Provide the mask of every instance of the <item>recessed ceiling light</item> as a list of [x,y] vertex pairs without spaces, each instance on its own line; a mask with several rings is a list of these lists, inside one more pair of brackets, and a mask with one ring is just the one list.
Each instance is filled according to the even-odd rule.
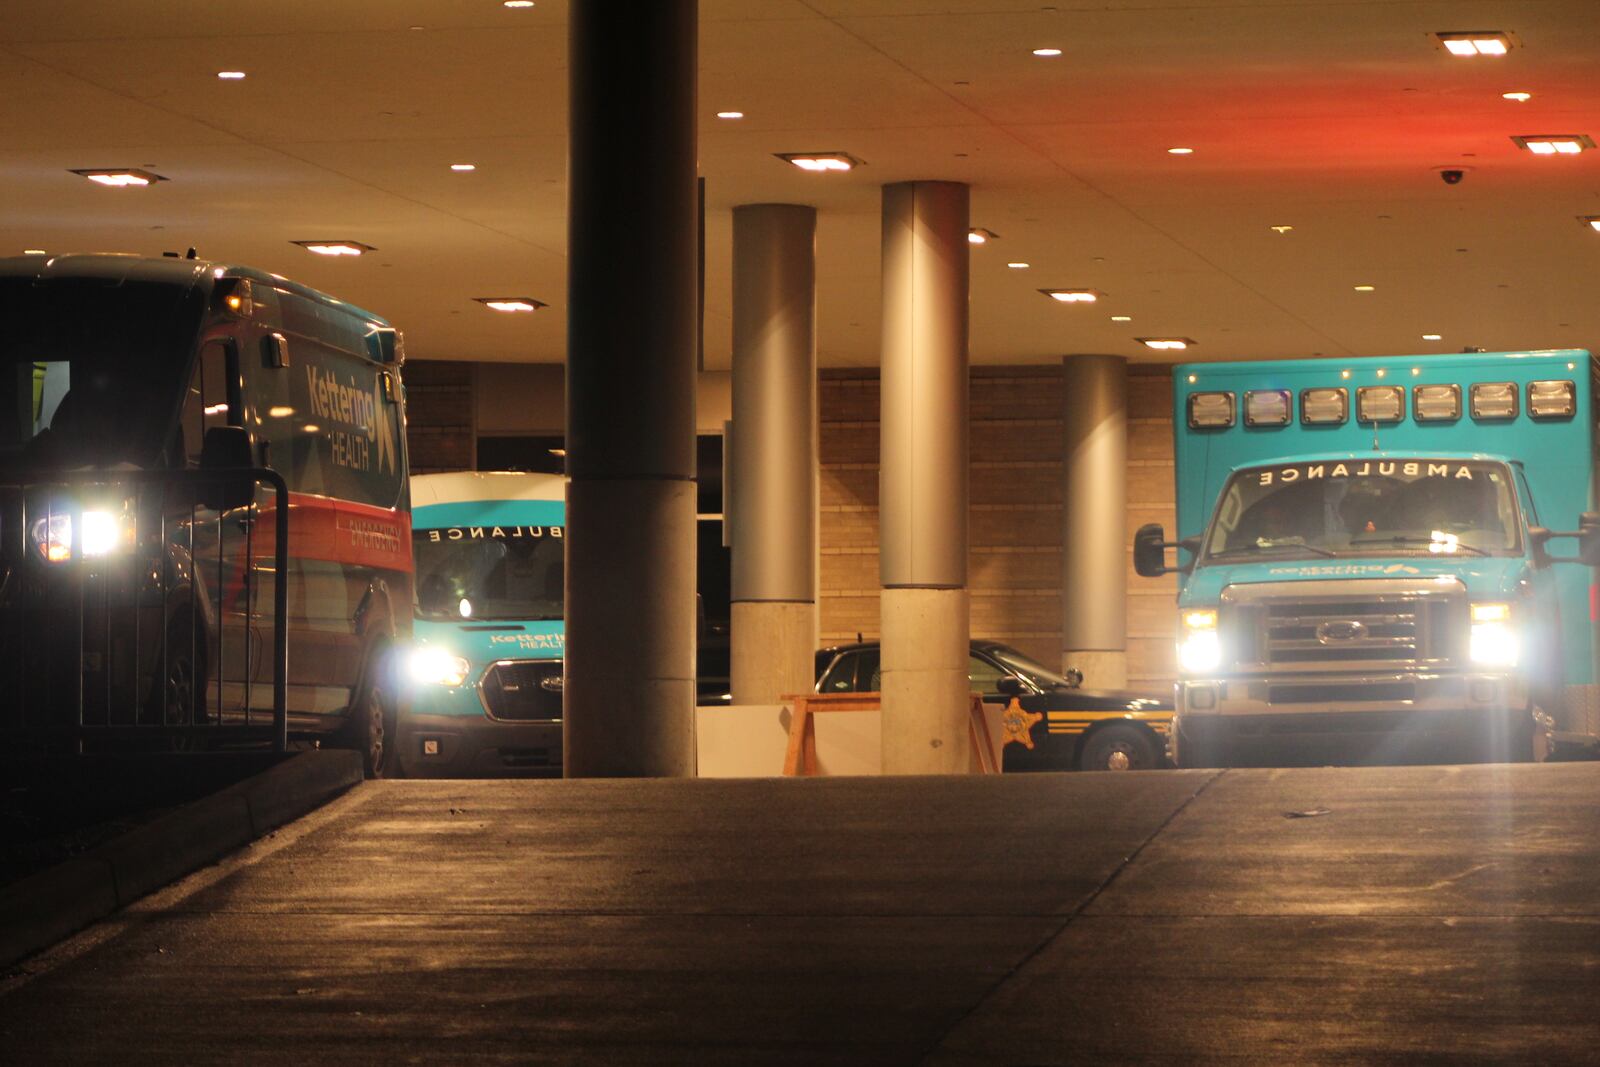
[[1033,49],[1032,54],[1039,57],[1055,57],[1062,55],[1062,50],[1058,48],[1048,47]]
[[1561,134],[1559,135],[1519,135],[1511,138],[1518,146],[1537,155],[1551,156],[1556,155],[1577,155],[1585,150],[1595,148],[1595,143],[1590,136],[1581,134]]
[[982,245],[991,240],[997,239],[998,235],[993,232],[981,227],[975,227],[968,230],[968,240],[970,244],[977,245]]
[[1017,261],[1015,262],[1008,262],[1007,265],[1008,269],[1021,270],[1030,269],[1030,264],[1026,262]]
[[1526,102],[1531,99],[1531,93],[1522,91],[1503,92],[1502,98],[1508,100],[1518,102]]
[[1375,286],[1368,284],[1360,284],[1353,287],[1354,291],[1359,292],[1371,292],[1375,291]]
[[1498,31],[1451,31],[1434,34],[1444,49],[1454,56],[1467,57],[1482,55],[1505,55],[1512,45],[1510,37],[1505,33]]
[[495,311],[509,313],[532,312],[548,305],[530,297],[484,297],[473,299]]
[[1039,292],[1058,302],[1071,304],[1094,303],[1104,294],[1091,289],[1083,288],[1068,288],[1066,289],[1040,289]]
[[745,117],[743,112],[739,111],[721,111],[716,113],[716,118],[727,120],[736,120]]
[[70,169],[71,173],[77,174],[95,183],[111,187],[138,187],[147,186],[167,179],[155,173],[135,168],[92,168],[90,169]]
[[1291,225],[1274,225],[1269,228],[1280,235],[1286,234],[1292,231],[1294,227]]
[[803,170],[811,172],[846,172],[865,162],[844,152],[807,152],[805,153],[775,153],[777,157]]
[[1197,343],[1191,339],[1185,338],[1134,338],[1139,342],[1152,349],[1161,350],[1182,350]]
[[1426,341],[1438,341],[1442,340],[1442,335],[1436,334],[1422,334],[1422,339]]
[[358,257],[368,251],[376,251],[374,247],[359,242],[342,240],[299,240],[290,242],[316,254],[335,257],[342,256]]
[[1168,154],[1179,155],[1188,155],[1193,154],[1194,149],[1189,147],[1174,147],[1167,150]]
[[1580,217],[1580,221],[1595,231],[1600,231],[1600,216],[1589,216],[1585,217]]
[[1111,321],[1120,323],[1133,321],[1131,316],[1123,315],[1115,315],[1111,317]]
[[46,250],[40,249],[27,249],[23,250],[23,255],[45,255],[47,254]]
[[503,6],[508,8],[519,9],[531,8],[535,6],[534,0],[503,0]]
[[476,167],[473,163],[454,163],[450,165],[450,169],[455,172],[470,172],[475,171]]
[[246,78],[246,72],[233,70],[217,71],[216,77],[221,80],[242,80]]

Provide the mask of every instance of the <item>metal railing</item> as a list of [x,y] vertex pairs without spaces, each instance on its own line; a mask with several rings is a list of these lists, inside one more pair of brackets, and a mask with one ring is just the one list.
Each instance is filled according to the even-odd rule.
[[83,472],[0,485],[0,741],[9,753],[203,749],[223,745],[270,745],[282,752],[287,742],[288,491],[281,475],[269,468]]

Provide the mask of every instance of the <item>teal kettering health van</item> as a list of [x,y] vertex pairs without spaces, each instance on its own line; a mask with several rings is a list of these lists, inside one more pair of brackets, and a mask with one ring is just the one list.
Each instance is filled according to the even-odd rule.
[[398,727],[403,770],[414,776],[489,775],[560,776],[562,763],[563,623],[565,515],[563,478],[552,474],[463,472],[412,477],[412,537],[416,567],[414,640],[405,665],[409,698]]
[[[1176,546],[1182,549],[1174,754],[1183,766],[1228,765],[1269,744],[1276,760],[1288,749],[1361,746],[1372,759],[1398,758],[1417,739],[1436,752],[1442,739],[1478,758],[1532,760],[1549,746],[1591,749],[1600,731],[1594,563],[1600,559],[1600,516],[1593,515],[1596,441],[1591,357],[1572,350],[1185,365],[1175,368]],[[1135,537],[1135,569],[1147,577],[1165,573],[1166,534],[1152,524]]]

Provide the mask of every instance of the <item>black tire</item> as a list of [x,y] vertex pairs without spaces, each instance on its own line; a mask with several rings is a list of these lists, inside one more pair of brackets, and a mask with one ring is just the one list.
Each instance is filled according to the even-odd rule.
[[349,708],[342,745],[361,753],[365,776],[370,779],[400,777],[397,743],[397,715],[393,700],[386,694],[380,656],[369,667],[366,679],[358,690]]
[[[199,726],[211,721],[206,705],[208,659],[204,633],[194,633],[192,617],[186,609],[172,618],[167,628],[165,657],[158,648],[152,671],[152,683],[141,719],[144,723],[171,726]],[[164,741],[171,751],[195,751],[203,747],[203,740],[192,735],[174,734]]]
[[1087,736],[1084,742],[1079,765],[1082,770],[1130,771],[1152,769],[1160,765],[1160,751],[1155,739],[1147,729],[1127,723],[1113,723],[1095,730]]

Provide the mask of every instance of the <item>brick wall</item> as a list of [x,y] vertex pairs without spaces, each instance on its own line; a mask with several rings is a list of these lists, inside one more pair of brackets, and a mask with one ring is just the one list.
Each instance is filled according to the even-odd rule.
[[[1052,666],[1060,660],[1062,394],[1059,367],[973,367],[970,382],[970,459],[969,582],[972,634],[1006,641]],[[824,371],[821,379],[820,624],[823,643],[878,637],[878,452],[879,384],[876,370]],[[1129,380],[1129,499],[1125,544],[1144,521],[1173,525],[1170,374],[1163,368],[1133,368]],[[1130,685],[1160,685],[1173,676],[1173,579],[1151,580],[1134,577],[1129,549],[1128,643]]]
[[407,439],[411,473],[418,474],[474,469],[475,464],[474,401],[474,364],[466,362],[417,360],[406,363],[402,373],[406,388],[407,412]]

